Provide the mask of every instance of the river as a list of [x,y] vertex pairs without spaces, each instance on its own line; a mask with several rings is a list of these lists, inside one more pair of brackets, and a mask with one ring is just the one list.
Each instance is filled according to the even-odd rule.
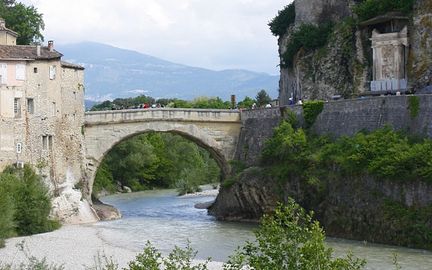
[[[162,191],[150,191],[128,194],[114,195],[102,198],[105,203],[111,204],[120,209],[124,217],[120,220],[100,223],[93,225],[98,227],[101,237],[110,244],[131,249],[142,249],[148,240],[164,253],[168,253],[176,245],[184,247],[189,239],[193,248],[198,251],[197,258],[202,259],[209,257],[216,261],[226,261],[227,257],[240,245],[247,240],[253,240],[253,230],[258,227],[252,224],[225,222],[216,221],[213,217],[207,215],[207,211],[194,208],[194,204],[213,200],[214,196],[177,197],[174,190],[164,190]],[[335,256],[341,256],[351,250],[356,256],[368,260],[367,269],[395,269],[392,263],[394,253],[397,253],[399,263],[403,269],[409,270],[413,269],[432,270],[432,252],[404,248],[331,238],[326,243],[335,250]]]
[[[253,240],[253,230],[258,227],[252,224],[225,222],[216,221],[213,217],[207,215],[207,211],[194,208],[195,204],[213,200],[215,196],[203,196],[177,197],[175,190],[164,190],[162,191],[151,191],[128,194],[113,195],[103,198],[104,202],[116,206],[122,213],[124,217],[120,220],[100,223],[93,225],[98,227],[101,237],[110,244],[135,249],[142,249],[148,240],[164,253],[168,253],[176,245],[184,247],[187,241],[191,241],[191,246],[198,251],[197,258],[202,259],[209,257],[216,261],[225,261],[230,254],[247,240]],[[402,269],[432,269],[432,253],[427,251],[404,248],[331,238],[326,243],[335,250],[335,256],[341,256],[351,250],[356,256],[368,260],[367,269],[396,269],[392,263],[395,252]]]

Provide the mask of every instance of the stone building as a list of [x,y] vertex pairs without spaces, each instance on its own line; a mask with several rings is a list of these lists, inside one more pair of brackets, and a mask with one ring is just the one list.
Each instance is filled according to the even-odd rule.
[[16,33],[6,28],[4,20],[0,19],[0,171],[6,166],[14,164],[19,167],[28,164],[32,165],[50,187],[55,198],[53,202],[53,214],[62,220],[69,222],[81,222],[91,220],[93,215],[88,203],[81,201],[81,193],[72,188],[83,178],[83,140],[83,135],[81,131],[84,121],[84,90],[83,83],[84,71],[83,67],[62,61],[62,54],[55,50],[53,41],[49,41],[47,46],[27,46],[16,45]]

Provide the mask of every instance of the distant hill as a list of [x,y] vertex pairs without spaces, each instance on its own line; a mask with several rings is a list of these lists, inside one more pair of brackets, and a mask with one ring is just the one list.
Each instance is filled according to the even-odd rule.
[[231,94],[236,94],[239,100],[246,96],[254,97],[260,89],[265,89],[273,98],[277,97],[277,93],[279,76],[272,76],[264,73],[260,73],[243,70],[228,70],[216,71],[177,64],[137,52],[118,48],[100,43],[85,42],[76,44],[57,46],[57,50],[64,54],[64,60],[80,64],[86,68],[85,73],[86,99],[97,101],[120,97],[130,97],[142,94],[149,95],[156,98],[169,98],[192,99],[199,96],[218,96],[225,100],[229,99]]

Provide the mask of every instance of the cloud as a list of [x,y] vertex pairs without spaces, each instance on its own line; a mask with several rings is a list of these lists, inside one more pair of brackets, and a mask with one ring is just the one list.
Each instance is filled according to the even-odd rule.
[[271,35],[267,25],[268,21],[278,13],[276,12],[290,1],[276,0],[220,0],[216,1],[202,0],[124,0],[120,1],[106,0],[23,0],[24,3],[33,5],[43,14],[46,25],[45,35],[46,39],[53,39],[60,43],[71,43],[83,41],[92,41],[106,43],[123,48],[132,49],[155,56],[180,63],[215,69],[236,68],[243,68],[272,73],[277,73],[277,39]]

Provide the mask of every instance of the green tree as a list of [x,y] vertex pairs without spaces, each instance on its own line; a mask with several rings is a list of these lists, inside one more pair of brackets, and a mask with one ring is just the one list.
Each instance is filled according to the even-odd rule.
[[34,6],[27,6],[21,3],[17,3],[13,0],[9,0],[5,1],[4,0],[0,2],[0,16],[5,20],[8,27],[18,33],[17,44],[22,45],[28,45],[34,42],[42,42],[44,38],[41,32],[45,27],[42,14],[38,12]]
[[290,5],[285,6],[283,10],[278,11],[278,15],[271,20],[268,24],[269,27],[274,36],[283,36],[287,31],[290,25],[292,25],[295,21],[296,14],[294,1],[293,3],[289,4]]
[[263,89],[258,92],[256,97],[257,105],[257,106],[261,107],[266,105],[270,103],[271,101],[271,99],[267,92]]
[[255,232],[256,242],[248,242],[234,254],[224,266],[225,270],[255,269],[265,269],[308,270],[312,269],[331,270],[352,270],[363,269],[365,261],[354,258],[349,253],[346,258],[332,258],[332,248],[327,248],[324,242],[325,238],[324,232],[317,221],[313,221],[312,217],[313,213],[308,213],[291,199],[289,199],[286,205],[277,207],[273,215],[267,215],[262,218],[260,228]]
[[238,103],[238,108],[247,109],[251,109],[253,104],[257,101],[247,96],[244,99]]

